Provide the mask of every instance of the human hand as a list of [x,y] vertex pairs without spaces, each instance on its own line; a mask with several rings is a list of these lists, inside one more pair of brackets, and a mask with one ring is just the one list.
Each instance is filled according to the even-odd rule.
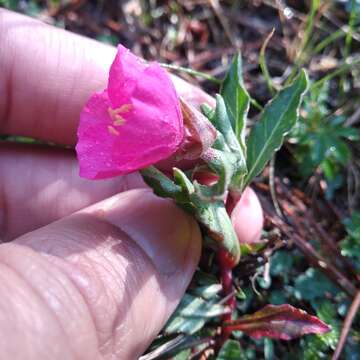
[[[79,178],[76,158],[72,150],[38,146],[0,143],[0,240],[11,241],[0,245],[0,337],[1,359],[82,359],[102,358],[135,359],[143,352],[159,331],[175,308],[186,288],[197,265],[201,244],[200,232],[195,222],[169,201],[155,197],[145,186],[138,174],[95,182]],[[37,21],[0,9],[0,134],[28,136],[49,142],[73,146],[76,141],[76,131],[80,110],[92,92],[105,88],[108,70],[116,52],[113,48],[45,25]],[[249,228],[255,234],[260,231],[258,203],[253,193],[248,193],[243,205],[237,208],[236,218],[238,237],[249,236]],[[206,95],[174,77],[178,92],[198,102],[206,100]]]

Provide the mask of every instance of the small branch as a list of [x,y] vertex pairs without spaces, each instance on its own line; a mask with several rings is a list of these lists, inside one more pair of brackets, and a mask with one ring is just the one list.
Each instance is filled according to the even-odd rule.
[[344,62],[338,69],[333,71],[334,72],[329,73],[320,79],[315,82],[311,85],[309,90],[311,91],[316,89],[320,87],[325,83],[331,80],[335,77],[343,74],[352,70],[354,66],[359,66],[360,64],[360,58],[354,58],[353,56],[352,61],[349,62],[345,61]]
[[345,125],[350,127],[354,125],[360,121],[360,108],[359,108],[346,120]]
[[357,288],[340,272],[328,262],[318,254],[311,244],[306,240],[302,238],[295,233],[292,238],[297,246],[306,256],[311,263],[322,271],[350,296],[352,297],[356,295]]
[[275,170],[276,152],[271,159],[269,165],[269,182],[270,192],[274,207],[277,214],[280,218],[284,218],[284,216],[280,207],[277,197],[275,183]]
[[332,360],[336,360],[339,359],[341,353],[346,342],[347,337],[351,328],[352,323],[357,313],[360,306],[360,291],[358,291],[353,301],[345,319],[344,323],[338,343],[335,351],[333,355]]
[[262,203],[266,213],[270,214],[270,221],[280,229],[289,239],[293,240],[295,244],[303,253],[311,264],[319,269],[332,280],[351,297],[355,296],[357,292],[356,287],[337,269],[332,265],[331,261],[326,261],[314,248],[307,239],[294,232],[294,230],[301,234],[301,226],[297,225],[295,217],[291,217],[294,226],[290,226],[275,214],[270,205],[269,202],[262,197]]
[[[233,312],[236,308],[236,301],[233,283],[232,267],[229,266],[227,259],[228,255],[226,250],[220,249],[217,254],[217,258],[219,266],[221,282],[222,284],[223,294],[226,299],[226,305],[228,305],[231,310],[228,314],[223,315],[222,320],[223,323],[231,321]],[[219,350],[229,337],[231,335],[231,331],[224,327],[222,327],[221,334],[217,346]]]
[[233,35],[225,16],[224,17],[223,11],[220,5],[219,0],[209,0],[209,2],[214,12],[222,26],[225,32],[225,33],[229,40],[232,46],[237,47],[238,47],[238,45],[236,39]]
[[267,84],[268,90],[269,90],[271,95],[274,96],[276,92],[268,69],[265,56],[266,48],[275,31],[275,28],[273,28],[266,38],[261,48],[259,58],[259,64],[262,72]]
[[191,74],[189,75],[200,77],[217,84],[220,85],[223,81],[206,73],[201,72],[188,68],[171,64],[160,63],[160,66],[163,68],[186,73]]
[[[308,211],[306,205],[303,200],[291,193],[281,181],[277,181],[277,183],[280,187],[280,194],[283,194],[289,202],[294,204],[296,208],[300,210],[302,214],[300,218],[300,223],[296,224],[300,231],[307,229],[309,235],[309,231],[311,231],[325,248],[328,255],[333,257],[338,261],[334,261],[332,265],[340,272],[351,274],[354,280],[359,281],[357,272],[347,258],[341,255],[335,239],[328,233],[326,233],[324,229],[316,220],[315,214]],[[307,238],[309,237],[303,231],[302,237]],[[299,220],[294,219],[295,222]]]

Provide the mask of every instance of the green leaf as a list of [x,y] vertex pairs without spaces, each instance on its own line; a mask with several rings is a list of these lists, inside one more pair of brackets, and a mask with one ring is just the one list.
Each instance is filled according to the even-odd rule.
[[325,334],[318,335],[323,342],[329,347],[334,350],[335,350],[337,344],[339,339],[340,333],[341,324],[338,320],[336,316],[337,312],[336,308],[334,304],[328,300],[321,299],[317,305],[315,306],[317,315],[321,320],[325,322],[331,326],[331,331]]
[[273,360],[274,358],[274,344],[272,340],[268,338],[265,338],[264,341],[264,360]]
[[247,140],[247,165],[248,173],[245,178],[245,186],[249,184],[255,176],[256,176],[262,171],[266,164],[272,157],[275,151],[279,149],[282,144],[284,136],[289,132],[296,122],[298,118],[299,108],[301,104],[303,96],[307,90],[308,86],[308,77],[303,69],[291,85],[281,90],[278,94],[265,108],[260,119],[253,127]]
[[345,165],[347,164],[351,157],[351,151],[348,145],[337,137],[332,137],[332,145],[330,148],[330,152],[336,159],[338,161],[342,164]]
[[341,254],[348,257],[353,260],[355,266],[360,272],[360,212],[354,212],[351,218],[345,219],[344,222],[347,231],[349,235],[345,239],[340,242]]
[[[199,343],[199,337],[195,336],[188,336],[180,335],[165,342],[160,343],[150,352],[140,357],[139,360],[167,360],[171,358],[175,360],[188,359],[189,353],[191,352],[191,348]],[[160,342],[162,339],[160,337]]]
[[206,300],[213,298],[214,298],[214,296],[218,294],[222,291],[222,287],[221,284],[213,284],[211,285],[203,286],[197,287],[197,288],[193,290],[194,295],[196,295]]
[[188,360],[190,358],[191,354],[191,349],[187,349],[178,354],[172,359],[174,360]]
[[153,166],[140,170],[142,176],[144,180],[149,186],[153,188],[155,194],[162,197],[169,197],[179,200],[182,196],[182,188],[171,180],[166,176],[159,170]]
[[242,73],[242,65],[241,54],[239,53],[233,57],[231,66],[224,80],[221,91],[221,95],[223,96],[228,111],[232,126],[239,141],[242,149],[245,153],[246,150],[245,139],[246,121],[250,103],[250,97],[244,85]]
[[190,195],[194,193],[195,189],[193,184],[181,170],[177,168],[173,168],[173,174],[175,183],[181,187],[184,192]]
[[337,136],[346,138],[347,140],[354,141],[359,141],[360,139],[360,132],[359,130],[355,128],[342,126],[341,128],[340,126],[336,128],[336,134]]
[[220,133],[222,133],[226,143],[231,151],[237,153],[243,153],[243,152],[238,141],[231,123],[231,114],[222,96],[217,94],[216,97],[216,103],[215,116],[213,119],[213,124]]
[[344,220],[344,224],[349,235],[355,239],[359,241],[360,241],[360,211],[354,211],[351,217]]
[[[209,149],[205,157],[202,158],[213,172],[219,176],[218,181],[214,185],[210,186],[203,186],[196,183],[194,184],[200,194],[202,193],[204,201],[208,197],[208,201],[212,201],[212,199],[219,199],[224,200],[230,183],[231,183],[234,173],[238,170],[241,165],[239,167],[238,157],[234,154],[230,152],[227,152],[214,149]],[[242,165],[246,164],[243,161]]]
[[18,10],[20,1],[18,0],[1,0],[0,2],[0,6],[3,6],[9,9],[14,10]]
[[339,289],[322,273],[318,270],[313,268],[309,268],[306,272],[298,276],[295,281],[295,295],[297,299],[302,300],[306,300],[311,302],[319,298],[323,298],[326,294],[330,294],[334,296],[339,292]]
[[280,250],[275,253],[272,257],[271,262],[271,275],[274,276],[280,276],[284,278],[285,283],[288,283],[290,273],[293,267],[294,258],[290,255],[288,251]]
[[[231,176],[231,186],[238,189],[241,188],[241,184],[247,171],[246,164],[245,153],[236,136],[232,127],[230,118],[229,111],[221,95],[216,95],[216,104],[215,115],[211,121],[220,134],[218,135],[217,142],[218,148],[223,150],[223,159],[221,160],[224,164],[231,165],[233,169]],[[227,152],[224,148],[230,149]],[[225,145],[221,143],[225,141]]]
[[246,360],[246,357],[243,351],[239,342],[234,340],[227,340],[221,349],[216,359],[217,360]]
[[220,316],[228,312],[228,308],[223,305],[218,304],[218,299],[216,298],[208,301],[198,297],[186,293],[182,299],[177,309],[168,322],[165,329],[165,333],[171,334],[176,333],[183,333],[191,335],[200,330],[205,324],[208,321],[215,317]]
[[240,254],[241,254],[239,242],[231,221],[228,215],[223,201],[216,201],[205,204],[205,206],[200,203],[196,204],[195,218],[203,225],[204,225],[212,239],[228,251],[233,258],[233,263],[237,264],[240,258]]

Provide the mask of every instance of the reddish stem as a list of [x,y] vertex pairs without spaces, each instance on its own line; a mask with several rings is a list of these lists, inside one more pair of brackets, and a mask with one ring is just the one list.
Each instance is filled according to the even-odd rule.
[[[232,310],[227,314],[223,315],[222,320],[223,324],[232,321],[232,316],[236,308],[236,301],[233,283],[233,279],[232,270],[235,265],[234,260],[230,253],[224,249],[220,249],[217,254],[217,259],[219,267],[221,283],[222,283],[223,296],[227,298],[226,305]],[[201,184],[211,186],[218,180],[218,176],[207,170],[203,171],[199,170],[195,175],[195,179]],[[236,204],[240,198],[240,194],[230,193],[229,191],[225,205],[227,212],[230,216]],[[223,345],[230,336],[232,332],[228,327],[222,326],[221,333],[215,347],[219,351]]]
[[[222,316],[222,323],[227,323],[231,321],[233,312],[236,307],[236,299],[234,293],[233,281],[232,272],[233,264],[231,260],[227,251],[223,249],[220,249],[217,254],[217,258],[219,266],[220,271],[220,275],[223,291],[223,295],[228,298],[226,304],[232,311]],[[231,335],[231,330],[228,328],[223,326],[221,330],[221,335],[217,346],[219,350],[222,346]]]
[[[223,295],[228,298],[226,305],[230,307],[231,310],[232,311],[222,317],[222,322],[225,323],[232,321],[232,316],[236,308],[236,300],[233,283],[233,279],[232,270],[235,265],[232,256],[224,249],[220,249],[217,254],[217,258],[220,272],[220,276],[223,290]],[[228,327],[222,326],[220,338],[218,344],[218,348],[219,350],[222,346],[230,336],[232,332]],[[226,203],[226,208],[229,215],[230,215],[238,199],[236,199],[229,193]]]

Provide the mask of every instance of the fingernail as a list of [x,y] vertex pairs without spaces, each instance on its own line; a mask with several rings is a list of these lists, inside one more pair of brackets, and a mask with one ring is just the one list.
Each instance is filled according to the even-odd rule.
[[165,275],[171,275],[178,271],[181,271],[187,263],[187,257],[191,251],[192,246],[198,251],[200,238],[198,227],[194,220],[180,209],[172,202],[155,196],[150,190],[138,189],[119,194],[109,207],[104,209],[104,218],[111,223],[119,228],[132,238],[146,253],[152,261],[158,271]]

